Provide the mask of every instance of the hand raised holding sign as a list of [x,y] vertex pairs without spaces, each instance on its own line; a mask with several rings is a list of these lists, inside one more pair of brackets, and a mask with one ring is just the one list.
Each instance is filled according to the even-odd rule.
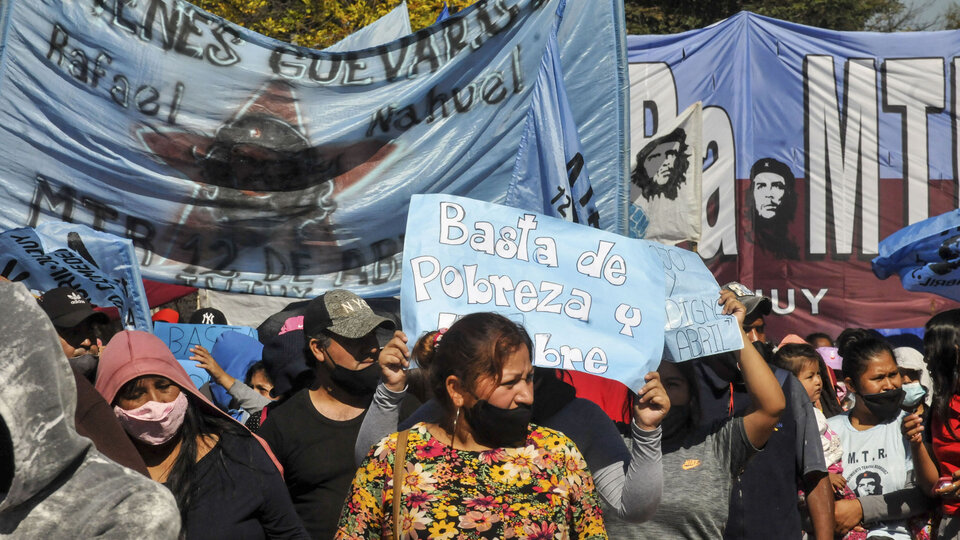
[[651,371],[644,378],[646,383],[638,392],[639,398],[635,403],[633,409],[633,420],[643,431],[652,431],[657,428],[670,410],[671,404],[668,396],[661,382],[659,372]]
[[409,366],[408,358],[410,354],[407,344],[408,337],[401,331],[396,330],[394,336],[380,352],[378,358],[381,369],[381,378],[387,388],[395,393],[405,390],[407,378],[406,370]]
[[196,367],[202,368],[208,372],[213,380],[228,390],[232,387],[236,379],[229,375],[216,361],[208,350],[204,347],[200,345],[196,345],[188,350],[194,354],[189,359],[197,362]]
[[723,306],[723,315],[733,315],[737,320],[738,326],[742,327],[747,312],[744,304],[736,299],[736,295],[731,291],[722,289],[718,303]]

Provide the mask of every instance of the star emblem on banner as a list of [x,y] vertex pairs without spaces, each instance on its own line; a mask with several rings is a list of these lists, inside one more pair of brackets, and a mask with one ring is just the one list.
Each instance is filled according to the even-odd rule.
[[136,132],[142,143],[157,159],[197,184],[198,188],[179,219],[178,238],[201,238],[213,234],[234,244],[233,249],[265,244],[295,249],[299,246],[332,246],[337,244],[331,217],[336,212],[338,195],[367,176],[396,149],[395,145],[386,140],[376,139],[315,145],[305,123],[296,89],[285,81],[270,81],[250,96],[227,121],[205,134],[182,128],[162,128],[143,126]]

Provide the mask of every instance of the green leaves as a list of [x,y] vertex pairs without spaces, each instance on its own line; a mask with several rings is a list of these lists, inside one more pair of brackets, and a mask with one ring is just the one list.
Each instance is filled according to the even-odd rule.
[[[194,0],[195,5],[247,28],[277,39],[312,48],[322,48],[332,44],[378,19],[400,4],[399,0]],[[416,30],[431,25],[443,8],[443,0],[410,0],[408,4],[412,28]],[[471,4],[474,0],[448,0],[449,9],[454,12]]]

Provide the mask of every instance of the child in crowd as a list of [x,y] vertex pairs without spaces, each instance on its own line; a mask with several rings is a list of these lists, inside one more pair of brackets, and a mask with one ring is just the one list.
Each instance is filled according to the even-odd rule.
[[[792,373],[798,378],[812,402],[821,438],[826,463],[836,499],[855,499],[856,495],[849,488],[843,475],[842,457],[843,450],[839,436],[828,426],[821,401],[821,395],[823,388],[820,366],[821,357],[817,350],[807,343],[792,343],[783,345],[778,349],[773,361],[775,365]],[[858,540],[866,538],[866,531],[854,529],[845,535],[844,540]]]

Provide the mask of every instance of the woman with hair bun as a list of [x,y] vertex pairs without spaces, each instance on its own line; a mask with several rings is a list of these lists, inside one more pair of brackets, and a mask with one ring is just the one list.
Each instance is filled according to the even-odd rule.
[[[343,508],[336,538],[497,538],[522,537],[607,538],[592,477],[579,450],[571,440],[559,432],[530,423],[533,400],[532,342],[523,327],[498,314],[477,312],[459,319],[420,359],[430,364],[430,386],[444,413],[437,422],[420,422],[408,430],[385,437],[372,449],[359,468]],[[398,356],[401,367],[407,362],[398,348],[384,353]]]
[[921,439],[922,423],[918,415],[907,415],[900,409],[904,398],[901,376],[890,346],[880,334],[863,329],[846,329],[837,339],[845,385],[857,397],[853,408],[828,420],[829,427],[839,435],[843,449],[843,476],[858,498],[835,501],[836,529],[838,533],[865,532],[870,537],[909,540],[920,530],[911,531],[906,518],[929,511],[929,503],[920,488],[915,487],[915,474],[927,479],[932,463]]

